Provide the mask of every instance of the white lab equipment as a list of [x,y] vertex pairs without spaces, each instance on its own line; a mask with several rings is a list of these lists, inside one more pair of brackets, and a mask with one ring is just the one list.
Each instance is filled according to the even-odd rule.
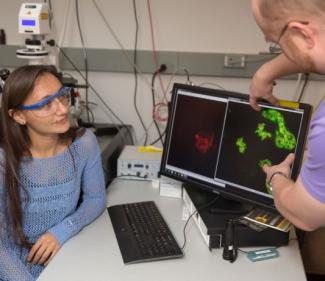
[[19,58],[28,59],[31,64],[43,64],[49,55],[49,51],[46,47],[45,35],[50,33],[50,15],[49,8],[47,3],[22,3],[19,14],[18,27],[19,33],[22,34],[31,35],[31,38],[25,38],[25,44],[26,48],[17,50],[15,55]]

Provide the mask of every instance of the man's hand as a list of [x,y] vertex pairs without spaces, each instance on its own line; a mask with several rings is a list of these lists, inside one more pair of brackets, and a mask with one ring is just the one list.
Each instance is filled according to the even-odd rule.
[[266,80],[262,78],[263,74],[263,70],[261,69],[256,72],[252,79],[250,86],[250,95],[249,100],[250,104],[254,109],[258,111],[262,108],[257,104],[257,100],[258,98],[262,98],[274,105],[279,105],[279,100],[275,97],[274,97],[272,93],[275,82]]
[[294,154],[292,153],[290,153],[286,158],[284,161],[277,165],[271,166],[265,165],[263,166],[263,170],[266,174],[266,181],[268,182],[270,178],[272,175],[273,174],[278,171],[283,173],[289,178],[290,178],[290,174],[291,166],[294,160]]
[[31,249],[27,258],[27,261],[32,263],[35,264],[42,264],[47,265],[52,259],[61,247],[59,242],[58,241],[51,233],[47,232],[47,233],[43,234],[36,242]]
[[274,81],[280,78],[291,74],[298,73],[304,71],[302,67],[287,58],[285,54],[281,53],[274,58],[268,61],[261,66],[256,72],[252,79],[250,87],[250,105],[256,110],[260,110],[260,108],[257,104],[257,99],[262,98],[274,105],[279,105],[278,99],[272,94],[275,83]]

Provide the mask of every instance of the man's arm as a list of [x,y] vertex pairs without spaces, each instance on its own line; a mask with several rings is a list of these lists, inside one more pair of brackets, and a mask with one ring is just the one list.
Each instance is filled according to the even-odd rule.
[[280,213],[295,225],[299,228],[307,231],[311,231],[325,225],[325,205],[310,195],[306,190],[300,177],[294,182],[283,176],[279,175],[272,178],[272,186],[273,194],[276,206]]
[[273,195],[276,207],[281,214],[299,228],[308,231],[310,231],[322,226],[325,226],[325,204],[311,196],[309,192],[306,189],[300,177],[294,182],[289,178],[291,166],[294,160],[294,154],[290,153],[284,161],[277,165],[271,166],[264,165],[263,169],[266,174],[266,178],[267,182],[271,181]]
[[275,84],[275,80],[281,77],[296,73],[299,73],[303,71],[299,66],[288,59],[283,53],[262,65],[256,72],[252,78],[250,86],[250,105],[256,110],[260,110],[260,108],[257,104],[257,99],[262,98],[266,100],[275,105],[279,104],[278,103],[278,98],[274,97],[272,92]]

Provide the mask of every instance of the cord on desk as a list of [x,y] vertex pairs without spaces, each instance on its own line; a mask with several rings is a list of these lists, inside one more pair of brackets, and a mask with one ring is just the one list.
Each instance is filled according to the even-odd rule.
[[149,180],[147,176],[130,175],[121,175],[116,177],[117,178],[122,178],[122,179],[124,178],[125,180],[129,180],[131,179],[129,178],[133,178],[131,180],[135,179],[142,179],[142,180],[144,179]]
[[[116,176],[111,183],[108,184],[107,188],[111,187],[113,185],[119,182],[130,180],[135,181],[143,181],[145,178],[145,180],[149,180],[148,178],[139,176],[131,175],[122,175],[120,176]],[[129,178],[132,177],[132,179]]]
[[186,222],[183,229],[183,234],[184,240],[183,244],[181,248],[183,250],[185,247],[187,239],[186,241],[186,235],[185,231],[188,224],[193,215],[194,215],[199,211],[195,210],[189,217]]
[[242,253],[247,254],[248,252],[243,250],[239,248],[238,247],[238,251]]
[[219,196],[216,197],[212,200],[206,204],[205,204],[201,206],[196,210],[193,212],[192,213],[188,218],[184,226],[183,230],[183,234],[184,240],[183,244],[181,248],[183,250],[185,247],[187,241],[186,239],[186,235],[185,231],[188,224],[191,218],[200,211],[206,208],[212,204],[217,200]]

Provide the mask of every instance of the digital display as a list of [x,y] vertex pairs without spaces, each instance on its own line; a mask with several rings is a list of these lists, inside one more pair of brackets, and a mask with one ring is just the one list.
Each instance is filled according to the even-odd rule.
[[275,165],[280,163],[291,153],[295,154],[291,175],[294,180],[297,176],[301,165],[308,126],[312,110],[309,104],[299,104],[297,108],[281,108],[265,103],[260,103],[261,111],[256,111],[248,104],[248,96],[238,93],[204,88],[180,84],[174,84],[172,103],[166,132],[166,137],[161,166],[161,174],[181,181],[200,185],[208,189],[265,206],[275,209],[272,193],[266,185],[266,176],[262,169],[264,164]]
[[24,19],[21,21],[22,25],[23,26],[27,26],[34,27],[36,25],[36,21],[34,20],[24,20]]
[[[222,101],[217,99],[204,99],[194,96],[180,94],[177,99],[176,109],[177,113],[174,117],[174,122],[172,130],[172,139],[170,143],[169,152],[168,164],[177,167],[181,168],[195,174],[213,178],[215,173],[216,163],[220,146],[224,119],[227,105],[226,100]],[[189,116],[194,116],[190,120]]]
[[242,188],[248,188],[252,191],[271,196],[271,191],[267,189],[265,182],[265,174],[262,169],[264,164],[275,165],[283,161],[289,153],[295,153],[302,120],[302,112],[271,107],[262,107],[261,111],[254,111],[247,102],[229,101],[228,103],[226,118],[219,158],[219,163],[216,170],[216,174],[215,178],[235,184]]

